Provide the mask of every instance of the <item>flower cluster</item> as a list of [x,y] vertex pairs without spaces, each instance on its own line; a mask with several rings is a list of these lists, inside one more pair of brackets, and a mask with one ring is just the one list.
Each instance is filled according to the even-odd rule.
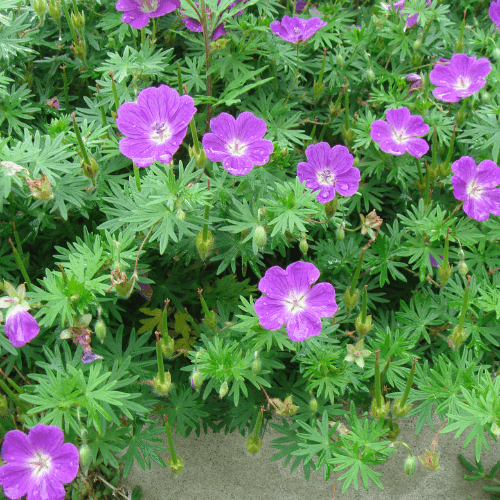
[[456,199],[464,201],[463,210],[470,217],[479,221],[484,221],[488,219],[490,214],[495,215],[500,215],[500,190],[496,187],[500,185],[500,168],[491,160],[484,160],[477,166],[474,159],[468,156],[463,156],[452,164],[453,175],[451,181],[454,188],[453,193]]
[[353,157],[345,146],[338,145],[331,148],[328,143],[322,142],[307,146],[305,153],[308,161],[299,163],[297,167],[297,176],[301,182],[306,182],[306,186],[314,192],[318,191],[317,200],[322,203],[326,203],[334,199],[336,192],[347,197],[352,196],[357,190],[359,186],[360,170],[353,166]]
[[159,17],[171,12],[180,7],[180,0],[117,0],[116,9],[123,12],[121,20],[126,23],[137,29],[144,28],[148,23],[150,18]]
[[193,99],[186,95],[180,96],[176,90],[166,85],[161,85],[157,88],[153,87],[147,88],[138,93],[137,103],[123,103],[118,110],[117,127],[126,137],[120,140],[119,147],[121,153],[134,161],[137,166],[142,167],[149,166],[156,160],[166,163],[171,161],[173,155],[178,149],[186,134],[189,123],[196,111]]
[[433,90],[433,94],[436,98],[446,102],[457,102],[463,98],[473,94],[486,85],[486,76],[491,72],[491,65],[488,59],[484,58],[478,59],[460,53],[452,56],[451,60],[443,62],[439,61],[430,72],[429,76],[430,82],[438,86]]
[[258,118],[251,112],[243,112],[235,118],[227,113],[223,113],[210,120],[210,128],[212,132],[204,135],[202,142],[207,158],[214,162],[222,162],[224,168],[233,175],[245,175],[256,165],[265,165],[269,160],[270,154],[274,151],[272,142],[263,138],[267,130],[266,121]]
[[293,44],[298,44],[307,40],[315,34],[320,29],[328,24],[322,21],[317,17],[313,17],[307,20],[297,17],[284,16],[281,21],[273,21],[270,25],[271,31],[276,35]]
[[1,452],[2,459],[7,463],[0,467],[0,483],[7,498],[15,500],[27,495],[27,500],[64,500],[65,496],[64,484],[73,481],[78,473],[79,463],[79,451],[72,443],[63,443],[64,435],[59,427],[40,424],[30,430],[27,435],[18,430],[12,430],[6,433]]
[[265,295],[255,301],[255,310],[263,327],[270,330],[276,330],[280,328],[286,323],[288,336],[295,341],[302,341],[321,332],[322,326],[321,318],[333,316],[338,308],[335,298],[335,288],[329,283],[320,283],[310,287],[319,278],[320,272],[313,264],[299,261],[291,264],[285,270],[277,266],[269,268],[259,283],[258,288]]
[[417,158],[421,158],[429,149],[429,145],[425,140],[420,138],[428,133],[429,129],[428,125],[424,123],[423,118],[417,115],[412,115],[407,107],[402,107],[397,109],[387,109],[386,116],[387,121],[381,120],[377,120],[372,123],[370,135],[374,141],[380,144],[380,148],[385,152],[396,155],[401,155],[407,152]]

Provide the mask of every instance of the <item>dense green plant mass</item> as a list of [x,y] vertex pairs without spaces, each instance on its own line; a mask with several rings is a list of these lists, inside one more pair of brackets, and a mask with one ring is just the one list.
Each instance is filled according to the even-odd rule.
[[[255,454],[273,409],[284,419],[270,424],[284,436],[271,443],[290,469],[323,470],[325,480],[337,473],[344,487],[383,486],[383,478],[370,467],[389,460],[401,417],[417,415],[416,434],[437,415],[446,425],[440,432],[466,433],[479,467],[463,462],[476,478],[487,477],[480,460],[489,449],[487,438],[500,436],[500,405],[497,372],[500,368],[500,206],[499,181],[465,180],[465,199],[457,194],[460,160],[500,164],[500,40],[487,1],[405,0],[404,10],[375,1],[300,2],[293,0],[251,0],[234,5],[228,0],[181,1],[181,6],[137,29],[122,21],[114,0],[3,0],[0,6],[0,289],[4,314],[0,318],[0,432],[31,429],[38,424],[58,425],[73,444],[90,449],[72,486],[73,498],[112,498],[120,469],[126,477],[135,461],[143,468],[155,461],[165,466],[165,447],[157,434],[171,427],[183,437],[210,429],[254,434],[248,448]],[[321,333],[297,342],[289,325],[272,329],[258,312],[266,271],[298,262],[311,263],[335,290],[336,313],[321,315]],[[155,156],[144,169],[123,153],[127,134],[119,123],[144,90],[167,85],[197,107],[170,161]],[[242,175],[234,175],[225,160],[208,159],[222,112],[235,118],[246,112],[266,123],[259,147],[273,152]],[[431,72],[448,71],[462,55],[490,62],[484,85],[455,100],[442,100]],[[320,143],[345,147],[353,157],[350,168],[361,173],[354,194],[342,196],[341,171],[315,173],[316,189],[300,176]],[[297,7],[301,20],[319,18],[323,24],[307,40],[296,43],[276,31],[276,23]],[[19,347],[13,342],[8,320],[17,305],[36,319],[41,331]],[[392,152],[374,134],[383,119],[397,147],[417,138],[429,145],[423,154]],[[390,123],[391,111],[403,108],[424,123],[425,132],[406,137]],[[243,161],[249,147],[231,136],[223,153]],[[289,299],[287,311],[294,315],[309,292]],[[189,30],[183,19],[199,14],[200,33]],[[178,474],[183,465],[171,447],[168,465]],[[329,182],[336,190],[334,200],[317,201]],[[429,470],[438,467],[434,450],[420,460]],[[154,124],[157,143],[176,132]],[[449,92],[467,90],[469,76],[465,75]],[[491,200],[486,217],[474,212],[485,199]],[[224,24],[225,33],[211,37]],[[92,482],[103,475],[108,482]]]

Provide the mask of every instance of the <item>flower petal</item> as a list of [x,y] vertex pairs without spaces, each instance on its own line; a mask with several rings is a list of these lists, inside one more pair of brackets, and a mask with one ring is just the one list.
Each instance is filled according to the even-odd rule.
[[210,120],[210,130],[218,136],[226,143],[233,141],[236,136],[236,122],[235,118],[231,115],[227,113],[223,112],[216,117]]
[[331,149],[328,143],[324,142],[320,142],[320,143],[309,145],[306,149],[305,153],[309,164],[313,166],[317,170],[321,170],[329,165],[329,158]]
[[28,465],[23,465],[19,463],[9,463],[0,467],[0,484],[3,488],[3,492],[6,497],[12,499],[19,499],[25,495],[28,491],[28,487],[30,484],[30,477],[32,470]]
[[258,315],[260,324],[265,328],[269,330],[276,330],[282,327],[285,323],[289,316],[289,312],[286,308],[284,300],[268,296],[263,296],[256,300],[254,305],[257,316]]
[[293,315],[287,323],[287,334],[293,341],[303,341],[310,337],[318,335],[321,331],[322,325],[320,318],[308,311],[304,310]]
[[236,120],[236,137],[241,141],[245,143],[250,143],[262,139],[266,132],[267,128],[265,120],[257,118],[252,112],[244,112],[239,114]]
[[334,315],[338,308],[338,306],[335,300],[335,288],[329,283],[324,282],[324,283],[315,284],[307,294],[306,301],[306,309],[319,317],[330,317]]
[[359,187],[360,175],[360,170],[352,166],[350,169],[342,173],[336,177],[335,189],[343,196],[349,197],[355,194]]
[[288,276],[289,294],[292,290],[297,293],[304,294],[308,293],[312,284],[317,281],[320,275],[319,270],[311,263],[298,261],[287,266],[286,271]]
[[426,140],[419,138],[410,138],[406,143],[406,149],[408,153],[417,158],[420,158],[429,151],[429,145]]

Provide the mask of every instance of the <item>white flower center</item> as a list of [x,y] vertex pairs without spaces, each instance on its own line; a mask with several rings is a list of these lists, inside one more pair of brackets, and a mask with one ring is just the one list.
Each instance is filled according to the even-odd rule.
[[172,134],[170,128],[167,123],[154,122],[151,127],[152,131],[150,137],[151,140],[159,144],[163,144],[164,143],[171,138]]
[[354,352],[354,356],[358,357],[362,355],[361,354],[359,350],[355,350]]
[[297,27],[293,28],[294,35],[295,34],[301,34],[302,30],[301,28]]
[[35,452],[33,456],[28,463],[32,469],[33,475],[38,477],[45,474],[49,472],[51,468],[51,457],[41,452]]
[[469,88],[470,84],[471,83],[469,78],[461,76],[454,85],[454,88],[457,90],[463,90]]
[[399,131],[393,130],[393,140],[399,144],[403,144],[406,143],[409,138],[406,134],[406,132],[405,130],[401,130]]
[[285,301],[286,307],[289,312],[294,313],[300,312],[305,309],[306,305],[305,295],[300,295],[296,292],[293,291]]
[[335,186],[335,178],[333,173],[327,168],[324,169],[324,170],[317,172],[317,180],[320,185],[331,185]]
[[466,188],[468,196],[476,200],[480,198],[483,190],[482,186],[477,183],[477,181],[473,180],[468,184]]
[[247,145],[241,142],[237,139],[235,138],[232,142],[227,144],[227,150],[232,156],[236,156],[239,157],[245,154],[245,152],[247,149]]
[[150,13],[155,11],[158,7],[158,0],[141,0],[142,5],[141,6],[141,11],[145,13]]

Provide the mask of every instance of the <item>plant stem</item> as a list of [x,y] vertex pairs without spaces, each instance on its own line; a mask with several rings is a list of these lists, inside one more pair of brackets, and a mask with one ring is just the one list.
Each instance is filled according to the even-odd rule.
[[380,377],[379,356],[380,350],[376,350],[375,371],[375,388],[376,404],[378,408],[382,408],[381,393]]
[[361,321],[363,325],[366,321],[367,309],[367,286],[369,285],[365,285],[362,292],[362,317]]
[[297,65],[294,80],[291,88],[288,94],[284,104],[286,104],[288,101],[294,88],[298,78],[299,72],[299,43],[297,43]]
[[67,76],[65,70],[65,65],[63,65],[62,67],[61,65],[62,72],[64,91],[65,107],[66,113],[70,114],[69,103],[69,90]]
[[75,118],[75,114],[74,111],[71,115],[73,123],[75,133],[76,137],[81,149],[82,155],[84,160],[87,165],[90,165],[90,159],[87,153],[78,125]]
[[79,43],[78,37],[72,23],[68,8],[66,4],[66,0],[61,0],[61,4],[68,24],[70,29],[75,46]]
[[139,169],[136,165],[134,161],[133,164],[133,168],[136,185],[137,188],[140,193],[141,191],[141,183],[140,178]]
[[177,462],[177,456],[175,452],[172,436],[171,432],[171,428],[167,418],[165,418],[165,426],[167,439],[169,448],[173,463],[176,464]]
[[414,358],[413,361],[413,365],[410,372],[405,389],[405,390],[401,399],[400,408],[404,408],[408,396],[412,385],[412,383],[414,376],[416,364],[418,360],[418,358]]
[[165,373],[163,359],[163,355],[160,344],[158,334],[157,337],[156,348],[157,356],[158,372],[159,380],[160,384],[164,384],[165,380]]
[[24,279],[25,279],[26,285],[29,291],[31,290],[32,285],[24,265],[22,261],[18,251],[10,238],[8,240],[11,245],[15,260],[22,274]]
[[465,323],[465,318],[468,307],[469,288],[470,284],[471,277],[469,274],[466,287],[465,287],[463,300],[460,318],[459,322],[458,329],[459,332],[463,331],[464,321]]

